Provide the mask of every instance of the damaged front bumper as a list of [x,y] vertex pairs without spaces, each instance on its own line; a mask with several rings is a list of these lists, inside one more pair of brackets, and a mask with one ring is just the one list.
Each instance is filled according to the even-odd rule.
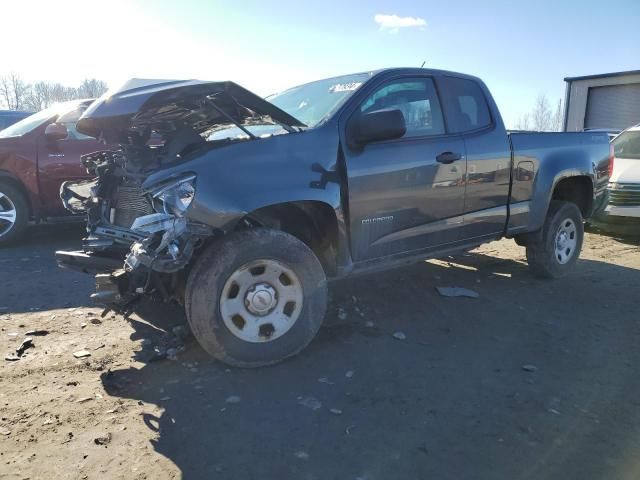
[[[103,171],[95,165],[91,165],[98,175],[95,180],[79,182],[65,182],[61,187],[60,195],[66,208],[76,213],[83,212],[87,214],[87,235],[83,240],[83,251],[57,251],[56,256],[58,266],[96,275],[96,292],[91,298],[111,309],[126,313],[137,299],[145,295],[156,296],[163,300],[181,300],[181,288],[184,272],[199,244],[213,234],[208,226],[190,220],[184,215],[190,198],[177,198],[181,195],[194,195],[194,175],[185,176],[146,191],[141,188],[141,178],[122,176],[121,166]],[[182,186],[188,181],[191,190]]]

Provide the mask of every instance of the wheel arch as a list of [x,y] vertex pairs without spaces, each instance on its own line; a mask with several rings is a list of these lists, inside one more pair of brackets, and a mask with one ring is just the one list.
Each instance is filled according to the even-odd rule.
[[320,261],[328,277],[336,276],[338,263],[338,251],[344,246],[341,238],[340,223],[336,210],[328,203],[316,200],[297,200],[272,204],[255,209],[244,216],[241,221],[237,223],[236,229],[241,229],[259,226],[283,231],[296,237],[312,249]]

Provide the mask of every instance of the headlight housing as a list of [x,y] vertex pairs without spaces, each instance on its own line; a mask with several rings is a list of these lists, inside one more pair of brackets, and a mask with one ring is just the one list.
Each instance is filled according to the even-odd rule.
[[160,213],[172,214],[179,217],[184,215],[191,204],[195,196],[195,175],[188,175],[172,180],[157,187],[151,190],[151,194],[153,198],[154,208]]

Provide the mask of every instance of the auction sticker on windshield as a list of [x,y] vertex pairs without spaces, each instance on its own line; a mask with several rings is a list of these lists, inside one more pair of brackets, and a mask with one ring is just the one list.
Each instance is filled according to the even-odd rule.
[[350,82],[352,83],[337,84],[330,87],[329,90],[330,93],[334,93],[352,91],[356,90],[356,89],[362,85],[362,82]]

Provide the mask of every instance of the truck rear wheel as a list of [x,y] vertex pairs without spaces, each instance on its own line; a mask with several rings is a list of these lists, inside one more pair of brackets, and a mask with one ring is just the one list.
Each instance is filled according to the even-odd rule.
[[9,182],[0,180],[0,247],[15,241],[22,235],[27,225],[29,214],[29,209],[27,199],[21,190],[13,184]]
[[322,324],[327,305],[327,283],[323,268],[311,249],[295,237],[280,231],[264,229],[253,229],[230,234],[210,246],[198,259],[188,278],[185,295],[185,311],[194,336],[206,351],[219,360],[232,366],[255,367],[276,363],[296,354],[309,344]]
[[532,272],[537,276],[548,278],[560,278],[571,271],[578,259],[582,247],[584,235],[584,228],[582,216],[579,209],[574,203],[561,201],[552,201],[539,240],[529,240],[526,249],[527,261]]

